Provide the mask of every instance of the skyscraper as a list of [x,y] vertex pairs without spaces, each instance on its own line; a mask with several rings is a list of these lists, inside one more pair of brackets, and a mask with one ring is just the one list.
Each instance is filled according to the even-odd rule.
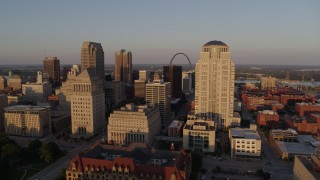
[[115,71],[114,69],[115,76],[115,80],[125,82],[123,83],[128,84],[132,85],[133,84],[132,69],[132,53],[129,51],[124,50],[122,49],[121,51],[117,51],[115,54]]
[[83,41],[81,52],[81,67],[82,71],[85,69],[90,68],[94,70],[96,75],[104,82],[105,77],[104,64],[104,52],[102,47],[100,43],[85,41],[84,43]]
[[165,82],[170,82],[171,84],[171,92],[172,98],[181,98],[182,92],[182,67],[180,66],[172,65],[168,65],[170,66],[165,66],[163,67],[164,79]]
[[60,60],[56,57],[45,57],[45,60],[44,58],[43,63],[44,73],[48,73],[49,77],[49,81],[52,85],[53,88],[59,87],[60,85]]
[[241,119],[233,112],[234,104],[234,85],[235,67],[234,63],[230,59],[230,47],[226,44],[220,41],[211,41],[202,46],[202,50],[200,53],[200,59],[196,62],[195,78],[195,113],[205,115],[215,119],[217,127],[227,127],[231,125],[239,125]]
[[103,83],[100,78],[95,75],[95,70],[88,68],[83,70],[79,75],[75,77],[74,81],[72,83],[71,104],[71,114],[72,134],[79,137],[89,137],[98,133],[102,131],[106,124],[105,115],[105,95],[103,89]]
[[163,127],[167,126],[170,122],[170,117],[171,109],[170,105],[171,93],[171,83],[169,82],[163,82],[159,80],[155,80],[151,83],[147,83],[146,86],[146,100],[147,104],[155,104],[158,108],[160,112],[161,122],[162,127]]

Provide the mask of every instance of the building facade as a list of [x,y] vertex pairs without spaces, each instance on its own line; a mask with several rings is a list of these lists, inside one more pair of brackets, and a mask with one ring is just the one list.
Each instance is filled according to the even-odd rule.
[[148,70],[139,70],[139,80],[144,80],[148,81],[150,78],[150,71]]
[[12,88],[12,90],[21,90],[21,78],[20,76],[12,75],[14,76],[10,76],[8,80],[8,86]]
[[115,54],[115,70],[114,68],[115,80],[117,81],[121,81],[125,83],[125,84],[129,84],[131,85],[133,84],[132,69],[132,54],[130,51],[122,50],[121,51],[117,51]]
[[3,94],[0,94],[0,133],[4,132],[4,107],[5,109],[8,105],[8,100],[7,95]]
[[320,179],[320,154],[318,153],[310,156],[306,156],[300,155],[295,156],[294,160],[293,173],[293,180],[315,180]]
[[229,130],[229,138],[231,146],[230,145],[231,151],[231,157],[251,157],[260,158],[261,152],[261,139],[257,131],[247,128],[232,128],[230,129]]
[[84,42],[83,42],[81,50],[81,69],[82,71],[88,68],[93,69],[93,70],[98,77],[104,82],[105,77],[104,64],[104,51],[100,43],[86,41]]
[[12,106],[5,108],[5,133],[9,135],[29,136],[32,137],[42,137],[47,135],[52,132],[51,131],[51,122],[50,107],[33,106],[25,105],[15,105],[17,106]]
[[234,99],[234,87],[235,67],[234,63],[230,60],[230,47],[224,43],[220,41],[211,41],[202,46],[202,50],[200,53],[200,59],[197,61],[195,71],[195,112],[198,114],[205,114],[208,116],[210,116],[216,120],[216,125],[218,128],[231,126],[234,124],[239,124],[240,119],[233,117]]
[[158,109],[154,106],[149,106],[145,105],[136,107],[134,104],[127,104],[127,105],[116,110],[110,114],[108,126],[108,142],[115,144],[121,145],[125,145],[127,146],[134,142],[145,143],[152,145],[153,141],[153,137],[159,134],[161,129],[160,118],[160,113]]
[[109,107],[113,108],[117,106],[126,99],[125,88],[125,84],[123,83],[124,82],[118,81],[112,80],[114,81],[107,81],[106,80],[104,89],[105,91],[105,97],[106,105]]
[[215,150],[215,130],[214,121],[201,120],[199,119],[197,120],[187,120],[183,128],[183,148],[187,150],[191,150],[197,152],[214,152]]
[[142,79],[140,80],[135,80],[134,83],[134,94],[135,98],[140,98],[145,99],[146,89],[146,85],[147,81]]
[[280,118],[277,112],[275,112],[271,110],[262,110],[264,111],[259,111],[257,114],[257,119],[258,125],[260,125],[274,127],[278,126],[278,125]]
[[270,89],[276,87],[276,78],[270,76],[268,77],[261,77],[261,88],[262,90],[266,89]]
[[7,79],[5,77],[1,76],[0,77],[0,91],[4,91],[7,86]]
[[71,159],[66,170],[66,180],[73,180],[75,179],[80,180],[91,179],[104,180],[145,180],[149,179],[156,180],[188,180],[191,172],[191,154],[182,150],[178,152],[176,151],[167,151],[151,149],[144,145],[136,143],[128,147],[124,147],[105,145],[97,146],[82,156],[77,156]]
[[49,77],[49,81],[52,85],[53,88],[59,87],[60,85],[60,60],[56,57],[45,57],[45,59],[43,61],[43,65],[44,73],[48,73]]
[[22,87],[22,92],[25,96],[26,97],[26,101],[33,104],[37,104],[39,102],[44,102],[48,100],[48,95],[49,97],[52,93],[52,87],[51,83],[45,83],[47,82],[39,84],[35,83],[31,83],[23,84]]
[[181,98],[182,94],[182,66],[170,65],[168,66],[164,66],[163,69],[164,81],[166,82],[170,82],[171,84],[171,94],[172,98]]
[[103,83],[99,77],[95,75],[96,70],[88,68],[85,69],[77,76],[72,84],[72,92],[70,97],[71,101],[71,117],[72,135],[79,137],[89,137],[94,135],[100,132],[104,129],[106,124],[105,113],[105,95],[103,89]]
[[295,111],[297,112],[298,116],[302,117],[311,113],[318,112],[316,113],[320,113],[320,104],[316,103],[307,103],[301,102],[303,103],[296,103],[295,106]]
[[146,84],[146,103],[149,104],[155,104],[158,108],[160,112],[161,121],[161,125],[162,127],[166,127],[170,122],[171,110],[170,104],[171,96],[171,86],[170,82],[163,82],[159,80],[154,80],[153,82],[149,83]]

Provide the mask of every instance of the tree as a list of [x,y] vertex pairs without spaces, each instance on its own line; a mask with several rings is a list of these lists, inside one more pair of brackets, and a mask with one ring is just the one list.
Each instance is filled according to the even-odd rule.
[[44,160],[45,162],[50,163],[56,158],[60,156],[62,153],[60,149],[59,148],[56,143],[52,142],[47,143],[49,144],[45,144],[41,146],[39,150],[40,154],[40,158]]
[[42,146],[42,142],[40,140],[36,139],[31,141],[30,141],[28,145],[28,148],[30,151],[38,153],[41,146]]
[[21,152],[21,150],[19,146],[15,144],[11,143],[9,144],[7,144],[2,147],[1,157],[4,158],[12,159],[13,158],[18,158]]

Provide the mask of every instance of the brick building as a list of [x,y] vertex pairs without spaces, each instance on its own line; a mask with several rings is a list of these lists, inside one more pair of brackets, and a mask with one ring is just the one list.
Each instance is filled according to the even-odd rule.
[[278,113],[271,110],[262,110],[264,111],[259,111],[257,114],[257,119],[258,125],[261,125],[274,127],[278,126],[279,121],[279,117]]
[[295,111],[296,111],[298,116],[303,117],[301,116],[305,116],[311,113],[318,112],[320,113],[320,104],[310,103],[296,103],[295,107]]
[[289,127],[294,129],[300,133],[314,134],[318,134],[320,129],[320,123],[319,118],[320,120],[320,115],[318,114],[314,114],[316,115],[310,115],[310,119],[309,117],[299,117],[295,116],[289,117],[286,118],[286,123]]

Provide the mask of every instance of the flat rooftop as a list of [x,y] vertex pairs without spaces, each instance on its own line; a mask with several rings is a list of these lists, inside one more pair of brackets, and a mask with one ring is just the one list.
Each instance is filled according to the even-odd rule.
[[11,106],[4,109],[7,110],[39,110],[50,109],[50,106],[38,106],[22,105],[14,105],[16,106]]
[[297,143],[295,142],[291,142],[275,141],[276,144],[281,151],[281,152],[285,152],[290,154],[303,155],[310,155],[314,153],[316,149],[316,148],[313,147],[306,143],[301,142]]
[[247,129],[249,128],[232,128],[228,131],[230,131],[232,137],[235,138],[252,139],[260,140],[261,139],[258,133],[256,132],[258,131]]

